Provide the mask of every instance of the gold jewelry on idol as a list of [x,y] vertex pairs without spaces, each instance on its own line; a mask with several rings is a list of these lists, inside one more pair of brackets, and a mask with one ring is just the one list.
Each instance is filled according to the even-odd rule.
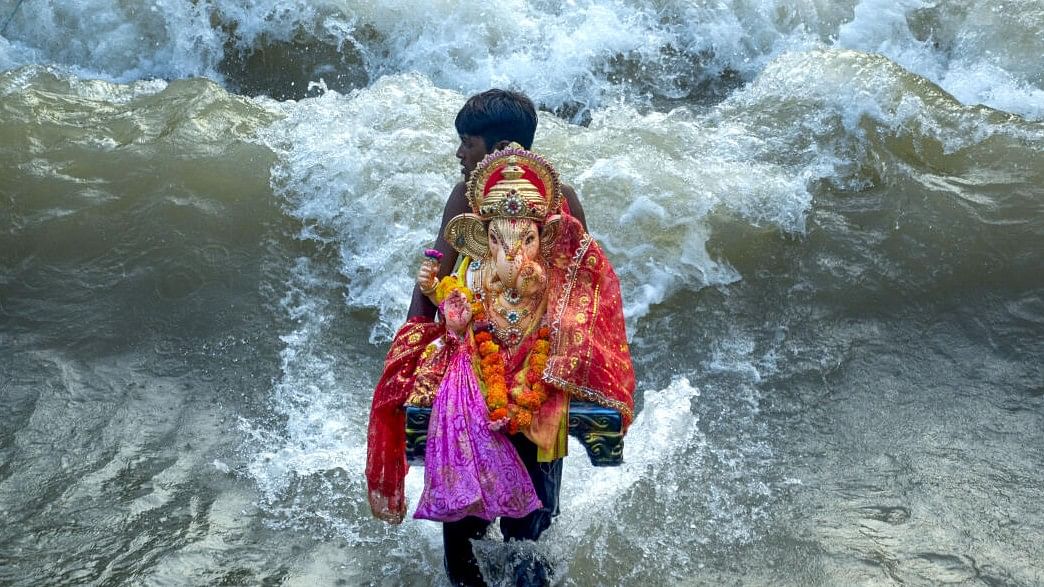
[[499,300],[500,296],[493,296],[492,302],[483,305],[492,307],[493,313],[486,313],[494,336],[507,347],[506,351],[519,345],[525,337],[539,326],[544,316],[543,306],[547,300],[543,298],[539,298],[520,307],[512,308],[506,308]]
[[479,264],[477,282],[481,294],[477,297],[485,309],[487,319],[496,338],[509,348],[517,346],[524,338],[538,326],[544,314],[543,307],[546,301],[544,296],[529,298],[523,297],[519,291],[513,288],[505,288],[497,278],[493,264],[484,262]]

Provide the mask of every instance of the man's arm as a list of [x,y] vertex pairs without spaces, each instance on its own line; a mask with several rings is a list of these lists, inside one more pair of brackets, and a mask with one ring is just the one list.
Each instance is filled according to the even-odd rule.
[[[438,275],[440,279],[449,274],[453,270],[458,254],[456,250],[451,247],[444,237],[445,228],[449,220],[460,214],[469,212],[470,208],[465,195],[465,186],[464,182],[459,182],[452,190],[445,206],[441,223],[433,248],[439,251],[443,254]],[[411,303],[407,318],[418,316],[425,316],[434,320],[437,308],[420,290],[415,284]]]
[[562,185],[561,188],[562,193],[566,200],[572,216],[578,219],[585,231],[588,230],[584,213],[582,207],[575,191],[571,186],[566,185]]

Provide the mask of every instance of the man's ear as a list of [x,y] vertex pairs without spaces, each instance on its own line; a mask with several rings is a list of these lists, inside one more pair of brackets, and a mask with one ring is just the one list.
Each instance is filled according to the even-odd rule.
[[506,140],[502,140],[498,142],[493,146],[492,152],[498,151],[507,148],[511,141]]

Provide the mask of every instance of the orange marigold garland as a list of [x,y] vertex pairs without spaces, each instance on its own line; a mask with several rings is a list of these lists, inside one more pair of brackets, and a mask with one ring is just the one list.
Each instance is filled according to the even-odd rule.
[[508,432],[514,434],[532,424],[533,414],[538,411],[547,398],[546,384],[540,379],[548,361],[550,330],[546,327],[539,328],[538,337],[527,359],[525,381],[522,385],[508,393],[503,357],[488,328],[480,303],[476,303],[473,313],[476,319],[476,327],[483,328],[475,336],[475,341],[478,347],[482,376],[486,386],[486,400],[491,422],[502,425],[507,420]]

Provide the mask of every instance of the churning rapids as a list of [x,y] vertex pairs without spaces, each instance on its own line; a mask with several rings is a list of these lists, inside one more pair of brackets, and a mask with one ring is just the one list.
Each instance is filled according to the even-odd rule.
[[[523,89],[543,107],[536,145],[580,192],[589,224],[621,274],[642,406],[619,469],[592,469],[577,444],[566,462],[563,513],[541,543],[564,585],[1036,585],[1044,583],[1044,93],[1044,5],[1038,0],[613,0],[462,2],[319,0],[0,0],[0,455],[0,585],[443,584],[438,525],[410,520],[395,529],[370,519],[363,482],[367,410],[389,336],[405,316],[413,273],[458,173],[452,118],[467,96],[493,85]],[[479,549],[493,571],[506,548],[492,541]],[[415,469],[406,482],[414,505],[423,481]]]

